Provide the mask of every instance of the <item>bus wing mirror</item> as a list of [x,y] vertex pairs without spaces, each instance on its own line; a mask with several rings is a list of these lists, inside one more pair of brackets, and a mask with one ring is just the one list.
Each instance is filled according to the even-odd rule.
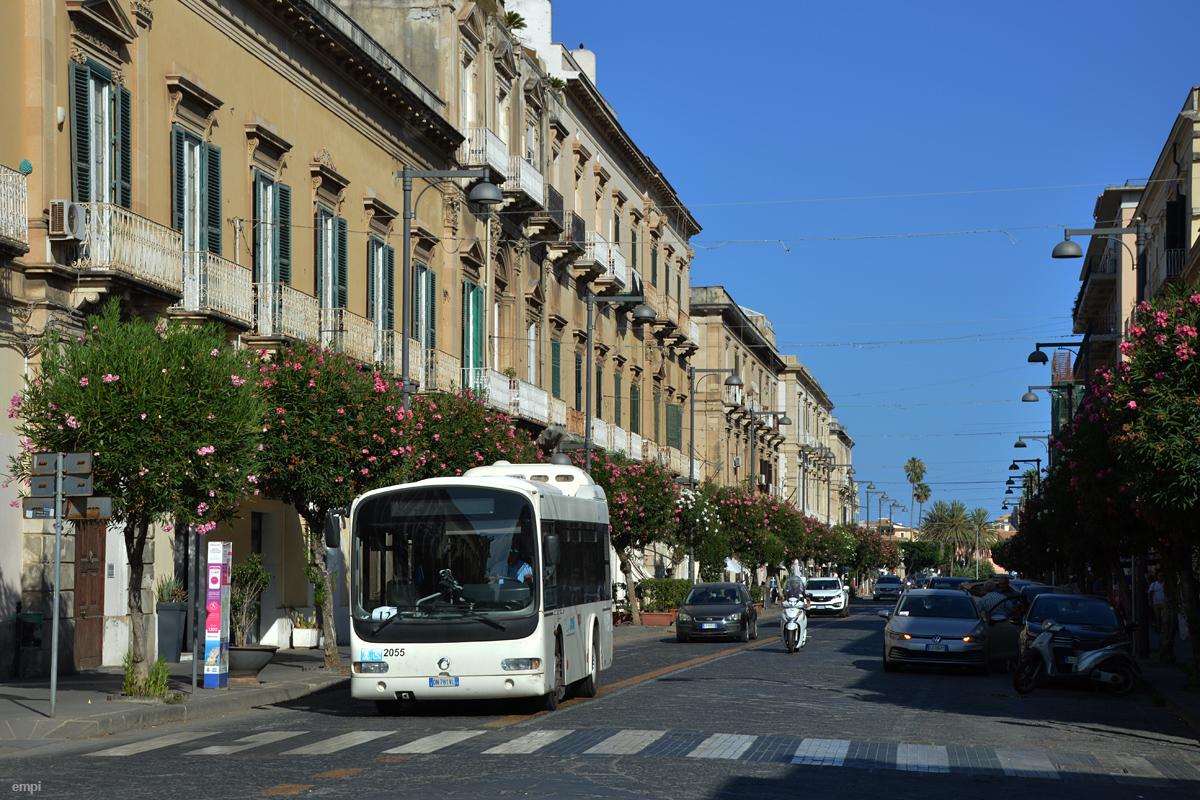
[[340,546],[342,520],[346,513],[346,509],[335,508],[327,511],[324,528],[325,538],[325,545],[327,549],[338,549]]
[[548,566],[557,566],[560,559],[560,539],[558,534],[552,533],[544,534],[543,540],[544,560]]

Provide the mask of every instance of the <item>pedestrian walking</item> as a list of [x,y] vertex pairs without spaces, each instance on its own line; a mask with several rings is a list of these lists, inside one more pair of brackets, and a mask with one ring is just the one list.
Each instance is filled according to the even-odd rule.
[[1175,663],[1174,641],[1176,614],[1169,602],[1162,570],[1159,571],[1155,580],[1148,589],[1148,596],[1159,637],[1159,662],[1165,664],[1171,664]]

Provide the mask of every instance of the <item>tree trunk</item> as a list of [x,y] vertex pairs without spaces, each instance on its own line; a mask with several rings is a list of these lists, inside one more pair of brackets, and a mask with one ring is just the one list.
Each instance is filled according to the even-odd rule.
[[326,668],[341,669],[340,656],[337,649],[336,632],[334,617],[335,589],[330,578],[327,561],[327,549],[325,545],[323,530],[323,520],[317,522],[305,517],[306,528],[305,535],[309,549],[309,557],[318,577],[318,581],[325,587],[324,602],[320,604],[322,633],[325,639],[324,654]]
[[636,592],[636,588],[633,578],[633,571],[632,564],[629,558],[624,558],[621,563],[621,567],[626,579],[626,587],[629,600],[631,616],[631,624],[636,625],[641,625],[640,612],[640,605]]
[[147,681],[149,670],[145,618],[142,606],[142,594],[145,569],[143,560],[150,519],[145,516],[136,516],[127,521],[124,538],[129,567],[128,590],[128,609],[130,620],[130,656],[137,679],[142,682]]

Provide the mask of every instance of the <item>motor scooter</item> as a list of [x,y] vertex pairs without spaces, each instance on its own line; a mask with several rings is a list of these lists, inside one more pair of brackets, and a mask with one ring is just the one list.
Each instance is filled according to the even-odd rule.
[[1042,624],[1043,630],[1029,647],[1017,666],[1013,680],[1014,689],[1022,695],[1032,691],[1042,677],[1057,678],[1098,683],[1111,696],[1122,697],[1131,693],[1135,688],[1140,669],[1129,653],[1127,642],[1119,641],[1089,651],[1075,650],[1074,659],[1068,669],[1060,670],[1053,659],[1053,642],[1055,633],[1065,630],[1064,626],[1047,618]]
[[785,599],[782,604],[781,622],[783,629],[783,640],[788,653],[793,653],[806,644],[807,632],[807,611],[808,597],[791,596]]

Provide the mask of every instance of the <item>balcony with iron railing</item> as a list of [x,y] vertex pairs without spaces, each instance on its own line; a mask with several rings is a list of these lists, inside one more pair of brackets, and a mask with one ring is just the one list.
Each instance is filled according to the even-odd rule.
[[371,364],[375,362],[375,328],[373,322],[346,309],[337,307],[320,309],[320,343],[322,347],[344,354],[360,362]]
[[541,209],[536,209],[526,224],[526,233],[532,241],[539,242],[555,240],[564,231],[564,218],[563,199],[561,193],[552,185],[545,183],[544,200]]
[[597,279],[608,272],[610,268],[610,246],[606,239],[597,231],[586,230],[584,250],[582,257],[575,261],[574,269],[577,280],[590,281]]
[[508,172],[508,179],[501,187],[505,197],[504,207],[514,206],[516,210],[536,210],[544,201],[544,185],[543,176],[528,159],[518,156],[511,156]]
[[255,333],[260,336],[279,337],[316,342],[320,340],[320,309],[316,299],[284,283],[255,283],[254,287],[255,297]]
[[1183,248],[1172,248],[1165,250],[1164,256],[1165,273],[1165,278],[1169,280],[1176,278],[1182,275],[1186,264],[1187,256],[1187,251]]
[[420,380],[422,390],[448,392],[462,388],[463,374],[460,359],[435,348],[416,349],[412,352],[422,352],[420,364],[413,365],[410,357],[410,377]]
[[587,230],[583,219],[573,211],[564,211],[563,218],[563,229],[557,239],[546,243],[547,257],[553,262],[561,259],[567,265],[572,264],[584,254],[587,237]]
[[80,256],[75,265],[83,274],[107,271],[123,273],[140,281],[177,294],[182,294],[184,263],[182,233],[140,216],[118,205],[109,203],[83,203],[87,216],[86,239],[80,250]]
[[502,183],[507,176],[510,166],[506,143],[488,128],[476,127],[463,131],[466,137],[460,146],[458,157],[460,164],[466,169],[488,168],[492,171],[491,180],[495,183]]
[[248,326],[253,325],[254,309],[254,295],[251,270],[206,251],[184,252],[183,297],[174,308],[181,311],[220,316],[231,321]]
[[0,164],[0,243],[20,253],[28,252],[27,176],[18,171]]

